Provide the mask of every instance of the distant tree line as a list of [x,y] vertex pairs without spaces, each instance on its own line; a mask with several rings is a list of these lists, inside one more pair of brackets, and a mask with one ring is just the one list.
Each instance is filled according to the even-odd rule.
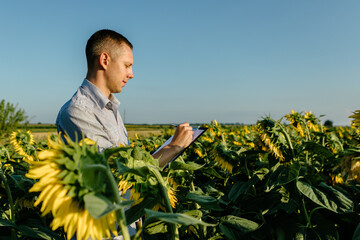
[[28,121],[28,117],[23,109],[19,108],[18,109],[18,104],[14,104],[7,102],[4,99],[0,101],[0,137],[4,137],[8,135],[9,133],[17,128],[20,123],[24,123]]

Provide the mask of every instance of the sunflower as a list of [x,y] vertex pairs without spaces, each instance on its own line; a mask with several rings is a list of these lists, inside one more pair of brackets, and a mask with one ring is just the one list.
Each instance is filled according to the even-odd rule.
[[200,158],[204,156],[203,155],[201,151],[201,149],[195,148],[194,147],[194,151]]
[[15,201],[15,205],[16,205],[21,209],[27,208],[28,209],[33,209],[34,207],[34,201],[35,200],[26,198],[22,198],[20,199],[16,199]]
[[171,187],[176,190],[180,185],[179,185],[173,177],[168,177],[168,182]]
[[230,173],[232,173],[233,167],[233,165],[229,162],[225,160],[222,156],[217,155],[214,160],[219,165],[220,165],[221,168],[226,171]]
[[41,192],[38,197],[34,205],[37,206],[42,202],[41,211],[43,216],[51,212],[53,216],[53,220],[51,224],[52,229],[55,230],[60,227],[63,227],[66,234],[67,239],[71,239],[76,234],[77,239],[101,239],[105,237],[111,238],[111,233],[117,235],[115,223],[115,211],[98,218],[93,217],[85,207],[84,198],[85,193],[90,193],[93,189],[98,190],[93,186],[90,188],[84,184],[84,181],[79,174],[85,175],[78,166],[80,161],[87,161],[99,158],[100,154],[97,149],[96,145],[90,147],[86,144],[87,140],[82,141],[79,145],[68,140],[69,145],[65,145],[59,138],[59,142],[55,142],[48,138],[49,150],[44,150],[38,153],[37,157],[40,161],[34,162],[26,176],[33,179],[39,179],[29,191],[32,192]]
[[319,131],[319,127],[317,123],[318,120],[315,116],[310,110],[309,112],[305,112],[304,111],[305,115],[304,117],[306,121],[309,128],[310,129],[317,132]]
[[255,148],[255,144],[253,142],[249,142],[248,144],[251,148]]
[[360,161],[356,160],[358,161],[354,161],[352,165],[350,171],[350,175],[354,178],[352,179],[357,179],[355,180],[360,181]]
[[10,142],[13,146],[15,150],[16,153],[23,156],[23,161],[28,162],[26,163],[31,163],[34,161],[34,157],[29,154],[34,154],[35,150],[33,149],[35,149],[32,145],[34,144],[34,140],[33,136],[29,130],[25,132],[18,130],[19,131],[15,131],[10,134]]
[[[258,138],[263,150],[268,151],[269,151],[279,160],[284,160],[283,151],[282,153],[281,147],[287,147],[286,144],[285,138],[282,130],[281,131],[282,127],[281,122],[272,120],[270,117],[267,117],[262,120],[258,122],[257,127],[258,134]],[[293,109],[291,113],[294,113]]]
[[351,122],[353,123],[351,124],[357,127],[360,127],[360,110],[357,110],[353,112],[353,115],[349,116],[349,118],[353,118],[353,120]]
[[[130,196],[129,200],[134,200],[133,206],[138,204],[148,197],[155,198],[157,203],[153,208],[156,212],[159,208],[165,211],[170,209],[165,207],[167,201],[164,197],[164,192],[160,189],[166,188],[167,192],[167,197],[170,203],[167,207],[175,207],[177,200],[175,196],[175,192],[172,190],[167,182],[167,177],[161,176],[160,172],[161,170],[158,166],[158,161],[152,157],[150,153],[144,149],[136,145],[134,148],[126,148],[118,149],[120,150],[111,156],[114,166],[123,166],[124,170],[117,172],[119,181],[118,189],[124,196],[127,191],[130,191]],[[151,171],[148,172],[148,174],[144,174],[144,169],[153,170],[158,173],[158,176]],[[142,169],[140,174],[138,169]],[[125,170],[126,169],[131,169],[131,171]]]
[[169,199],[170,201],[171,206],[174,208],[175,208],[177,201],[178,203],[178,198],[177,200],[175,193],[172,189],[168,188],[167,190]]
[[280,160],[284,160],[284,157],[281,150],[274,144],[270,138],[267,133],[262,133],[260,136],[260,138],[265,145],[276,158]]
[[303,118],[300,113],[295,112],[297,111],[291,110],[291,112],[290,114],[286,114],[285,117],[296,130],[300,135],[302,137],[306,136],[305,135],[301,124],[303,122]]
[[247,126],[244,126],[243,128],[243,132],[246,134],[250,134],[250,132]]
[[342,157],[340,165],[341,167],[342,173],[341,171],[342,176],[346,176],[347,174],[347,180],[356,180],[354,181],[360,182],[360,161],[358,156],[356,155],[359,153],[355,152],[353,154],[349,154]]
[[[119,183],[119,192],[123,192],[121,193],[124,194],[130,189],[130,200],[136,201],[132,204],[132,206],[136,205],[140,203],[144,200],[145,196],[148,195],[153,196],[153,194],[150,194],[150,191],[147,191],[140,187],[137,188],[136,185],[140,185],[135,183],[131,183],[125,180],[121,180]],[[172,208],[175,208],[176,204],[178,201],[175,195],[175,192],[169,187],[167,187],[168,198],[169,198]],[[161,209],[164,211],[166,211],[165,207],[161,203],[157,203],[152,209],[152,210],[157,211]],[[169,180],[170,184],[171,180]],[[139,191],[144,190],[141,192]]]
[[214,140],[209,137],[205,136],[202,136],[201,139],[209,143],[212,143]]
[[340,139],[344,138],[343,132],[341,130],[336,132],[338,133]]
[[[122,192],[123,196],[129,188],[130,190],[134,185],[134,183],[129,183],[129,182],[125,180],[120,180],[118,185],[119,189],[119,192]],[[120,178],[121,179],[121,175]]]
[[243,144],[242,143],[237,141],[233,141],[233,144],[237,146],[242,146]]
[[[167,193],[170,203],[171,207],[174,208],[176,207],[176,202],[177,204],[178,200],[175,195],[175,193],[171,188],[167,187]],[[157,204],[153,207],[154,212],[155,211],[158,211],[160,209],[164,211],[166,211],[165,206],[164,208],[163,204],[159,203]]]
[[343,178],[339,175],[332,175],[331,178],[331,182],[333,186],[337,184],[344,184],[344,182]]

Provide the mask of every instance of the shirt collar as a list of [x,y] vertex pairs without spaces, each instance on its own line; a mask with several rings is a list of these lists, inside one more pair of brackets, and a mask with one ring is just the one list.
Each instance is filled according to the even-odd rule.
[[86,79],[85,78],[81,86],[84,90],[89,92],[91,96],[93,96],[95,101],[100,105],[98,106],[102,109],[105,108],[108,103],[111,102],[111,105],[116,108],[118,108],[120,104],[119,100],[111,93],[110,95],[110,99],[108,99],[104,93],[95,85]]

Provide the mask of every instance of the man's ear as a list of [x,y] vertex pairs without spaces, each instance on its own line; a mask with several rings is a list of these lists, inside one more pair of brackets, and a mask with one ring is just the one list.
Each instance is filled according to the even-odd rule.
[[99,61],[99,65],[105,70],[107,69],[110,59],[110,55],[108,53],[104,52],[102,53],[101,53],[98,59]]

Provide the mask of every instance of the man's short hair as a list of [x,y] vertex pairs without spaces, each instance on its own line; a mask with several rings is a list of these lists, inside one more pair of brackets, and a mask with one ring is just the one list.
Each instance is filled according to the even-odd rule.
[[108,52],[112,58],[115,54],[114,50],[118,48],[121,44],[125,44],[133,50],[133,47],[129,40],[119,33],[112,30],[107,29],[103,29],[96,32],[91,36],[87,42],[86,51],[85,49],[87,61],[88,69],[92,69],[94,67],[94,63],[102,52]]

